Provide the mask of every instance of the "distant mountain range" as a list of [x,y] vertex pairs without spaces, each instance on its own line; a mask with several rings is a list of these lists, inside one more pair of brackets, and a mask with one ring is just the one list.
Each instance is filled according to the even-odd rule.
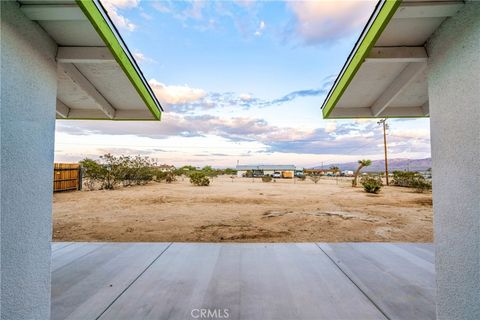
[[[395,170],[420,171],[425,171],[431,167],[431,158],[419,159],[415,159],[398,158],[394,159],[388,159],[389,169],[390,173]],[[372,165],[363,169],[362,168],[362,172],[377,172],[384,171],[385,167],[384,164],[384,160],[372,160]],[[324,169],[328,169],[332,166],[338,166],[342,170],[356,170],[358,166],[358,162],[349,162],[347,163],[329,164],[323,166]],[[321,169],[322,166],[315,166],[314,169]]]

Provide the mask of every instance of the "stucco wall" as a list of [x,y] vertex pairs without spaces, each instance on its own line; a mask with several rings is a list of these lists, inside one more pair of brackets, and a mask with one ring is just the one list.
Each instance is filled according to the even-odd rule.
[[52,182],[56,93],[57,87],[56,65],[55,61],[56,45],[37,24],[25,18],[19,9],[16,2],[2,2],[1,11],[1,118],[1,281],[1,319],[49,319],[50,311],[50,258]]
[[466,3],[461,12],[445,21],[428,42],[429,64],[428,77],[430,109],[433,182],[433,198],[435,233],[437,282],[437,319],[480,319],[480,177],[479,172],[480,150],[480,1]]

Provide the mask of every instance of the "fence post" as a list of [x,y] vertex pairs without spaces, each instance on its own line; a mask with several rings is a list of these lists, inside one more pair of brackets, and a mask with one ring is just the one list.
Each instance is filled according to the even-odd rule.
[[83,176],[84,168],[80,165],[78,169],[78,184],[77,188],[78,190],[82,190],[83,184]]

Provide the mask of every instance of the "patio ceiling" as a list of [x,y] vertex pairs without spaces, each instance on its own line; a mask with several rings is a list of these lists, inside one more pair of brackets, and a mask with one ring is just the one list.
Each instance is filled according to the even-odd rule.
[[98,1],[86,1],[60,0],[54,1],[42,0],[40,1],[19,1],[22,12],[30,19],[38,23],[58,45],[56,60],[58,66],[57,119],[96,119],[119,120],[159,120],[163,110],[131,54],[103,8]]
[[429,116],[429,107],[426,72],[428,55],[425,45],[427,41],[445,19],[455,14],[463,5],[463,1],[446,1],[442,0],[430,1],[407,0],[401,1],[380,1],[325,100],[322,106],[323,118],[360,118],[393,117],[422,117]]

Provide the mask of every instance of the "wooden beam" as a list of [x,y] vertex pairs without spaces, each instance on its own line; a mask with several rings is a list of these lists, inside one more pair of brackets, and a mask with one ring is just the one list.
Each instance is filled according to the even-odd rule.
[[59,64],[58,65],[59,72],[63,72],[96,102],[98,107],[108,118],[113,119],[115,116],[115,110],[110,104],[95,87],[74,65],[69,63]]
[[87,20],[87,18],[79,7],[75,4],[54,5],[52,4],[30,4],[26,5],[21,5],[20,9],[29,19],[37,21],[48,20],[48,21],[73,20]]
[[82,63],[97,63],[114,62],[115,59],[107,47],[58,47],[56,59],[58,63],[73,63],[77,64]]
[[372,48],[365,61],[370,63],[397,62],[426,62],[428,58],[428,54],[423,46],[419,47],[376,47]]
[[59,117],[64,118],[68,118],[70,112],[70,108],[67,106],[61,101],[57,99],[56,102],[56,113]]
[[390,104],[415,77],[426,68],[427,63],[409,63],[403,70],[392,82],[384,92],[377,99],[371,107],[372,113],[374,117],[378,117]]
[[462,8],[464,4],[463,1],[421,1],[417,2],[403,2],[397,10],[392,19],[419,18],[424,18],[447,17],[452,16]]

